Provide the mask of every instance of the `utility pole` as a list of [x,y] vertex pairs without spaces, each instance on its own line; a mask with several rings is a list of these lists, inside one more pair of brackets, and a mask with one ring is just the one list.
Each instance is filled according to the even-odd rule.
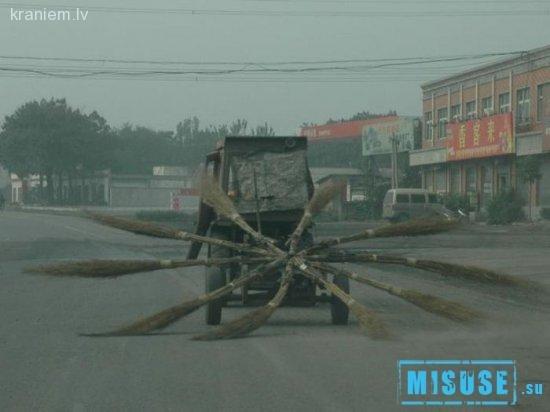
[[391,186],[392,184],[392,189],[399,188],[398,177],[398,157],[397,157],[399,141],[399,136],[393,133],[391,138],[392,148],[391,157],[392,179]]

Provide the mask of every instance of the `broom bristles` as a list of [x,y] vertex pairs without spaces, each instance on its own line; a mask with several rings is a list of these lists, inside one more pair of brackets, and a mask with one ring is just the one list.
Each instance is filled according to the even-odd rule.
[[439,273],[445,276],[457,276],[469,279],[477,280],[486,283],[495,283],[510,286],[528,286],[529,282],[515,276],[501,273],[487,269],[481,268],[474,266],[469,266],[429,260],[419,260],[415,261],[408,258],[407,264],[412,267],[417,267],[422,269]]
[[201,340],[205,341],[210,340],[228,339],[242,337],[250,333],[264,325],[271,316],[281,304],[288,291],[291,278],[291,274],[290,269],[287,264],[287,270],[286,270],[280,287],[275,295],[266,305],[230,322],[204,334],[193,337],[193,340]]
[[515,276],[501,273],[487,269],[476,267],[430,260],[410,258],[390,255],[381,255],[369,253],[349,253],[338,251],[332,251],[326,255],[307,256],[309,260],[324,262],[371,262],[376,263],[401,265],[438,273],[444,276],[454,276],[486,283],[491,283],[498,284],[506,286],[528,287],[531,283]]
[[375,312],[367,309],[362,305],[355,301],[348,305],[350,310],[358,320],[360,327],[360,329],[374,339],[389,339],[390,334],[383,321],[379,318]]
[[126,336],[146,334],[154,331],[163,329],[171,324],[192,313],[201,306],[205,304],[202,299],[197,298],[166,309],[146,318],[137,321],[129,325],[113,331],[101,333],[83,334],[81,335],[91,337]]
[[225,339],[230,339],[244,336],[252,332],[262,326],[271,316],[277,308],[266,305],[228,323],[216,328],[213,330],[203,334],[195,336],[191,339],[203,341]]
[[161,238],[165,238],[178,239],[176,230],[162,226],[157,225],[132,219],[116,217],[111,215],[102,214],[88,211],[84,211],[84,215],[93,220],[108,226],[138,234]]
[[419,236],[439,233],[448,231],[457,227],[459,224],[458,220],[452,220],[439,218],[437,219],[424,219],[412,220],[408,222],[401,223],[383,226],[374,230],[374,237],[387,237],[410,236]]
[[335,196],[340,193],[345,185],[343,182],[330,182],[322,185],[316,189],[313,196],[308,205],[308,208],[312,215],[314,215],[322,211]]
[[301,264],[296,264],[296,267],[304,274],[308,277],[326,288],[342,302],[345,304],[358,320],[360,330],[374,339],[386,339],[391,336],[383,321],[380,319],[374,311],[368,309],[353,298],[332,282],[326,280],[315,271],[308,268],[308,267],[303,260]]
[[238,212],[235,206],[230,198],[222,189],[212,177],[203,177],[200,187],[201,187],[201,198],[203,202],[210,206],[219,214],[227,218],[233,222],[259,242],[263,244],[270,251],[280,256],[284,254],[283,252],[274,245],[275,241],[261,234],[252,228]]
[[444,299],[433,295],[410,289],[403,289],[363,276],[357,274],[344,269],[339,269],[330,265],[322,264],[313,264],[323,270],[332,273],[342,274],[353,280],[387,292],[387,293],[405,300],[427,311],[450,319],[456,321],[465,322],[481,317],[480,313],[466,307],[460,303]]
[[313,216],[322,211],[336,194],[342,190],[343,185],[342,181],[337,183],[333,182],[331,183],[327,183],[321,186],[316,189],[313,196],[305,208],[304,213],[301,219],[287,242],[290,246],[291,251],[295,251],[304,232],[311,223]]
[[232,201],[223,191],[214,179],[207,177],[203,177],[200,186],[200,192],[201,200],[215,210],[219,214],[229,218],[233,218],[238,215],[238,213]]
[[214,291],[202,295],[194,299],[182,303],[159,312],[153,315],[116,330],[108,332],[95,334],[88,334],[85,336],[114,336],[137,335],[144,334],[165,328],[170,325],[193,312],[200,307],[213,301],[217,300],[230,293],[234,290],[273,272],[281,262],[277,260],[266,265],[262,265],[254,271],[233,281]]
[[459,322],[466,322],[481,318],[482,317],[480,313],[474,310],[470,309],[459,303],[441,298],[430,294],[426,294],[415,290],[403,289],[398,293],[394,294],[427,311],[447,318]]
[[322,241],[308,249],[308,254],[332,246],[373,238],[397,237],[402,236],[419,236],[439,233],[448,231],[458,226],[459,222],[455,220],[436,218],[438,219],[421,219],[403,223],[388,225],[375,229],[369,229],[352,235],[329,239]]
[[103,278],[116,277],[129,274],[157,270],[162,268],[161,261],[149,260],[93,260],[87,261],[55,264],[38,266],[25,269],[26,273],[38,273],[51,276],[64,277],[80,277]]
[[126,275],[159,270],[164,269],[172,269],[185,267],[225,265],[225,264],[238,263],[242,264],[266,262],[268,258],[249,258],[233,257],[229,258],[198,260],[95,260],[64,263],[38,266],[25,269],[26,273],[38,273],[51,276],[65,277],[111,278]]

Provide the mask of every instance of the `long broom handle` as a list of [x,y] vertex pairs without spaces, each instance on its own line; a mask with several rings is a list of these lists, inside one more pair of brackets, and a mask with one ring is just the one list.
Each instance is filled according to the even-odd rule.
[[266,256],[271,256],[272,254],[263,249],[253,247],[249,245],[237,243],[225,240],[202,236],[195,234],[187,232],[182,231],[178,231],[176,234],[177,238],[183,240],[199,242],[217,246],[223,247],[241,252],[261,255]]
[[286,253],[273,244],[273,240],[261,234],[252,228],[237,211],[236,213],[229,215],[225,215],[242,229],[263,245],[270,251],[278,256],[284,256]]
[[529,287],[531,283],[515,276],[500,273],[490,270],[473,266],[468,266],[431,260],[380,254],[366,253],[348,253],[340,251],[333,251],[326,255],[316,255],[308,256],[308,259],[321,262],[368,262],[388,264],[396,264],[433,272],[446,276],[452,275],[483,282],[498,283],[507,286],[518,286]]
[[280,286],[274,297],[266,304],[260,308],[246,314],[206,333],[193,337],[193,340],[211,340],[232,338],[244,336],[259,328],[266,323],[273,313],[279,307],[287,293],[292,279],[293,273],[292,271],[293,267],[291,263],[287,262],[281,282]]
[[403,290],[398,287],[395,287],[385,283],[380,282],[370,278],[363,276],[359,276],[357,273],[343,269],[334,267],[330,265],[317,262],[312,262],[313,266],[323,271],[329,272],[335,274],[341,274],[351,279],[371,286],[385,291],[391,294],[398,294]]
[[390,335],[384,324],[373,311],[368,309],[363,305],[358,302],[332,282],[326,280],[314,270],[301,258],[297,256],[294,259],[297,268],[306,276],[315,282],[323,286],[336,296],[339,300],[345,304],[358,320],[361,327],[369,332],[373,338],[388,338]]
[[375,229],[368,229],[351,235],[333,238],[322,241],[316,245],[308,249],[307,254],[333,246],[366,239],[386,237],[407,236],[415,236],[432,234],[449,230],[457,226],[457,221],[453,220],[448,220],[438,219],[434,221],[427,221],[407,222],[400,224],[388,225]]

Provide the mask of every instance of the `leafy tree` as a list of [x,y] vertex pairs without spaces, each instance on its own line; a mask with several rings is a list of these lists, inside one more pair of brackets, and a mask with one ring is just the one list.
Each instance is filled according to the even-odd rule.
[[266,122],[262,125],[255,126],[257,127],[251,131],[251,135],[254,136],[262,137],[275,136],[275,132],[274,129]]
[[112,155],[109,162],[111,170],[115,173],[130,174],[152,174],[153,167],[161,165],[170,166],[183,166],[183,148],[181,144],[171,131],[157,131],[141,126],[133,126],[127,123],[123,127],[114,131],[112,139]]
[[524,218],[523,209],[524,201],[513,191],[503,191],[495,196],[494,198],[489,201],[487,206],[488,222],[490,224],[508,224],[520,220]]
[[[63,175],[71,182],[77,175],[100,168],[105,165],[105,159],[108,152],[107,142],[109,128],[104,119],[95,112],[88,115],[70,107],[64,98],[39,101],[31,101],[21,106],[11,115],[5,118],[0,135],[0,150],[2,163],[10,170],[22,178],[32,174],[38,174],[47,179],[48,200],[53,201],[53,180],[55,174],[61,183]],[[61,184],[58,184],[59,192],[57,198],[61,201]]]
[[238,119],[229,124],[223,124],[216,126],[210,125],[202,128],[199,120],[196,116],[192,118],[188,118],[179,123],[176,128],[175,139],[181,142],[182,146],[184,163],[190,167],[197,167],[200,163],[204,161],[204,157],[216,147],[216,143],[227,136],[244,136],[248,135],[255,136],[274,136],[275,132],[273,128],[266,123],[250,130],[248,128],[248,122],[243,119]]

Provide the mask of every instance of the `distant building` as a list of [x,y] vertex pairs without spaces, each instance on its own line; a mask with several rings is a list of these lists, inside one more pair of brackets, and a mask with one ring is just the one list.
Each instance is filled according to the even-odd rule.
[[348,121],[303,127],[299,130],[299,135],[308,137],[308,156],[311,166],[316,167],[358,167],[362,164],[363,133],[364,129],[370,125],[393,121],[399,118],[397,116],[389,115],[366,120]]
[[315,186],[333,182],[336,183],[343,183],[342,192],[332,200],[327,209],[335,212],[339,219],[343,219],[345,217],[348,204],[353,202],[365,200],[365,193],[364,178],[362,170],[355,168],[310,168],[310,172]]
[[421,123],[419,118],[408,116],[400,116],[390,120],[386,119],[382,121],[369,124],[363,127],[362,136],[362,154],[365,160],[365,165],[371,174],[380,182],[388,182],[392,180],[392,168],[391,155],[394,150],[397,155],[397,170],[398,183],[404,170],[409,164],[409,153],[413,150],[421,147]]
[[[75,205],[92,205],[125,208],[145,208],[168,209],[173,208],[174,197],[178,197],[178,205],[196,205],[195,178],[186,168],[160,166],[153,168],[153,175],[131,174],[113,174],[108,170],[97,172],[92,176],[70,182],[65,177],[61,183],[61,189],[56,178],[53,189],[58,203],[60,193],[64,204]],[[17,176],[12,174],[11,179],[12,192],[11,197],[11,202],[31,204],[40,202],[40,184],[39,177],[34,175],[22,180]],[[194,198],[187,202],[187,198]],[[41,190],[46,191],[45,187]]]
[[522,156],[537,155],[543,160],[542,177],[531,194],[537,207],[550,207],[550,45],[520,55],[427,83],[422,86],[423,128],[422,149],[411,152],[410,165],[421,168],[424,188],[438,192],[467,195],[478,210],[483,209],[495,194],[510,187],[516,189],[527,198],[527,186],[518,178],[517,163]]

